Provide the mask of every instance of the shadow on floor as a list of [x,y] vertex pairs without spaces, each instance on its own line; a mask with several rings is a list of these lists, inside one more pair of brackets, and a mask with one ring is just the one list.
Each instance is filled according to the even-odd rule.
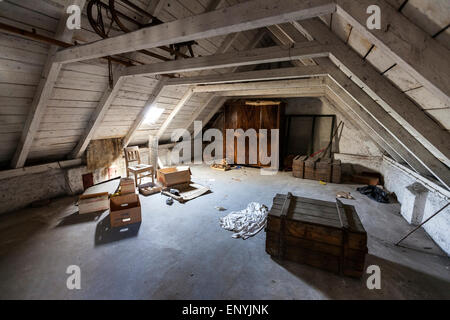
[[141,223],[141,222],[136,223],[121,227],[112,228],[110,224],[110,216],[109,214],[99,222],[96,227],[95,238],[95,246],[101,245],[134,237],[138,235]]
[[381,273],[381,290],[368,290],[366,283],[369,274],[365,273],[361,279],[357,279],[348,277],[342,277],[338,275],[309,266],[272,258],[275,262],[307,284],[319,290],[330,299],[450,299],[450,282],[434,276],[370,254],[366,255],[366,268],[371,265],[376,265],[380,267]]
[[62,220],[58,223],[57,227],[73,225],[82,223],[93,222],[98,220],[102,215],[105,211],[98,211],[100,212],[81,214],[78,213],[80,212],[76,212],[72,214],[61,219]]

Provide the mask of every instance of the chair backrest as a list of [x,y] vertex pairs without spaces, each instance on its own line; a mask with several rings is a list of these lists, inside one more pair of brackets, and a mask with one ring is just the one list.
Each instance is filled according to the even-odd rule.
[[125,158],[126,162],[126,166],[128,167],[129,163],[133,162],[137,162],[139,164],[141,163],[140,156],[139,147],[135,146],[136,147],[128,147],[124,149]]

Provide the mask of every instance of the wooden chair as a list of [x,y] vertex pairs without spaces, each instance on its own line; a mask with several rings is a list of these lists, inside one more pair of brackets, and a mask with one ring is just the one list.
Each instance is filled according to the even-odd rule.
[[[141,163],[139,147],[129,147],[124,149],[125,158],[127,170],[127,178],[131,172],[134,175],[136,187],[138,187],[138,179],[140,185],[142,178],[150,176],[152,177],[152,183],[154,183],[154,169],[152,165],[142,164]],[[137,163],[133,165],[129,163]]]

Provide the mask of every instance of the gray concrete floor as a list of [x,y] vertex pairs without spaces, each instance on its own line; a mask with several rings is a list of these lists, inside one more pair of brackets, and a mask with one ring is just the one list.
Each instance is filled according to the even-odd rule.
[[[213,192],[184,204],[175,203],[170,207],[165,204],[165,197],[158,194],[141,198],[143,219],[141,225],[131,229],[128,233],[118,234],[106,229],[109,214],[78,216],[74,197],[58,198],[46,207],[25,209],[0,217],[0,299],[387,299],[450,298],[450,261],[421,229],[405,242],[403,247],[395,247],[394,243],[412,228],[399,214],[399,204],[379,204],[357,193],[354,185],[321,185],[317,182],[293,178],[290,173],[280,173],[275,176],[260,176],[259,170],[246,168],[224,172],[216,171],[204,166],[196,166],[192,168],[193,181],[210,186]],[[332,201],[337,191],[351,191],[356,200],[344,200],[355,205],[368,234],[369,253],[365,265],[380,265],[382,290],[368,290],[365,277],[360,280],[342,277],[310,267],[287,262],[275,262],[265,252],[265,233],[261,232],[255,237],[245,240],[231,238],[232,233],[220,228],[218,218],[232,211],[245,208],[249,202],[256,201],[271,206],[275,193],[285,193],[289,191],[296,195]],[[66,267],[77,264],[81,269],[81,290],[67,290],[66,285]],[[229,209],[224,212],[217,211],[215,205]]]

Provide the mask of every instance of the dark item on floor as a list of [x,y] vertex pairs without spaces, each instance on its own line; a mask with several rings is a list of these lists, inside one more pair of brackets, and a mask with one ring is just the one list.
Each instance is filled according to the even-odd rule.
[[169,192],[174,195],[179,196],[180,195],[180,191],[176,189],[170,189]]
[[79,197],[78,204],[79,214],[83,214],[92,213],[96,212],[103,211],[110,209],[109,196],[109,192],[103,192],[101,193],[82,195]]
[[189,183],[191,178],[191,172],[189,166],[181,166],[179,167],[174,167],[159,169],[157,172],[157,180],[165,187],[171,187],[176,185],[185,183]]
[[369,185],[365,187],[361,187],[357,188],[357,191],[380,203],[389,203],[389,196],[387,192],[380,188],[376,186]]
[[94,185],[94,182],[93,173],[86,173],[88,174],[83,174],[82,177],[83,186],[83,190],[85,190]]
[[366,172],[362,172],[361,174],[352,175],[352,182],[359,184],[363,184],[367,185],[376,186],[380,184],[380,175],[377,173]]
[[168,197],[166,200],[166,204],[171,206],[174,202],[172,198]]
[[126,239],[135,237],[138,235],[141,223],[141,222],[126,225],[121,227],[115,228],[111,227],[110,220],[110,216],[108,215],[97,223],[95,234],[95,246],[100,245],[106,244]]
[[200,196],[210,192],[210,188],[194,183],[184,183],[186,184],[182,184],[174,186],[178,191],[179,189],[179,195],[176,195],[170,192],[170,189],[163,189],[162,194],[163,194],[172,198],[175,200],[179,201],[180,203],[184,203],[190,200],[192,200]]
[[275,258],[282,259],[305,264],[343,275],[360,278],[364,272],[365,258],[368,251],[367,246],[367,234],[358,216],[354,206],[344,204],[336,198],[336,203],[293,196],[289,192],[288,195],[278,194],[274,198],[272,207],[269,213],[266,228],[266,252]]
[[110,217],[111,227],[120,227],[139,222],[141,222],[141,206],[138,194],[128,194],[123,196],[111,197],[110,202]]
[[150,182],[140,185],[139,186],[139,193],[145,196],[154,195],[152,194],[160,193],[162,190],[162,186],[159,185],[151,182]]

